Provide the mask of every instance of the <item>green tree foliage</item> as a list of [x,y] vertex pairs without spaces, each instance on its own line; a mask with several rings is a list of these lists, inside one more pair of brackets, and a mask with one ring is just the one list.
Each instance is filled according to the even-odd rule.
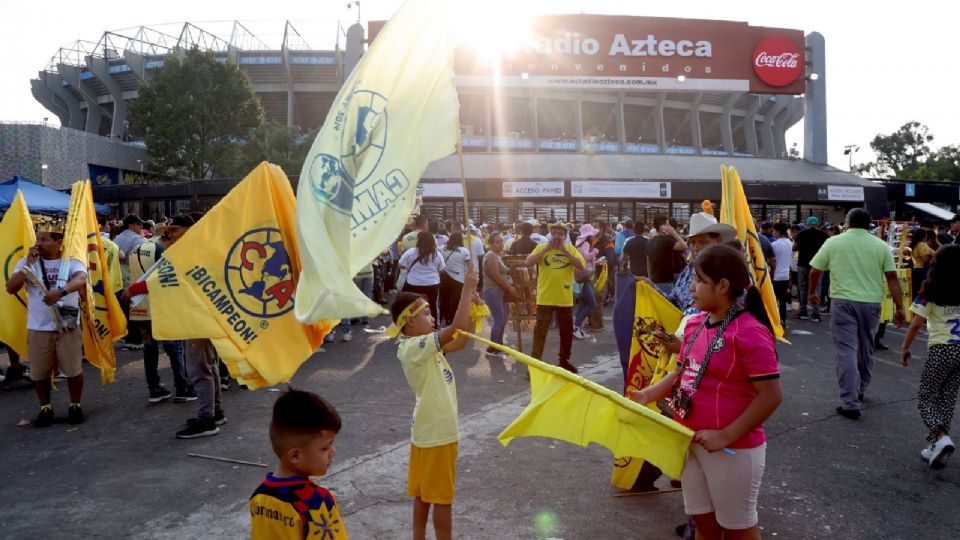
[[954,145],[945,146],[937,150],[931,150],[931,144],[934,139],[927,126],[915,121],[911,121],[903,125],[895,132],[889,135],[879,134],[869,144],[878,156],[876,160],[857,167],[858,172],[880,178],[907,180],[960,180],[960,148]]
[[131,125],[143,135],[147,148],[153,159],[149,171],[155,175],[185,179],[200,179],[222,176],[230,166],[238,160],[237,152],[241,143],[253,135],[255,129],[262,123],[263,109],[251,86],[249,79],[234,64],[218,62],[212,53],[203,52],[195,48],[186,52],[182,61],[173,55],[166,57],[162,71],[140,87],[138,98],[130,104]]
[[316,131],[304,135],[297,127],[288,127],[272,119],[268,119],[255,130],[252,136],[248,138],[240,145],[236,160],[228,169],[228,176],[241,178],[251,171],[260,162],[265,161],[275,164],[281,167],[287,175],[299,175],[308,152],[316,136]]

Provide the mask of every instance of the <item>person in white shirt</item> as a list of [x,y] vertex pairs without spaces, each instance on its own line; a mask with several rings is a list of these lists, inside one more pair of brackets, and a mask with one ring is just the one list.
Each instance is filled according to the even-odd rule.
[[771,244],[774,254],[773,287],[779,306],[780,319],[782,323],[786,320],[786,312],[787,306],[790,301],[790,273],[793,254],[793,245],[788,235],[789,228],[786,223],[780,222],[773,225],[775,241]]
[[446,265],[445,271],[441,274],[440,291],[439,289],[440,303],[439,308],[443,325],[451,325],[457,308],[470,258],[468,251],[463,245],[463,236],[461,232],[455,232],[450,235],[445,249],[440,250]]
[[400,267],[407,270],[407,276],[402,291],[422,294],[427,298],[435,323],[439,320],[439,300],[440,274],[447,268],[443,256],[436,250],[436,241],[434,235],[427,231],[421,231],[417,237],[416,246],[406,251],[399,260]]

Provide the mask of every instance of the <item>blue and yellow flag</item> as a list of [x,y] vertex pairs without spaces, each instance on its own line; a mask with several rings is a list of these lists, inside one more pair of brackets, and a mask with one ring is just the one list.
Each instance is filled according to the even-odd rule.
[[459,104],[454,83],[453,46],[445,16],[446,2],[435,0],[408,0],[385,26],[339,92],[303,166],[298,187],[298,242],[303,255],[303,273],[298,284],[295,312],[298,319],[305,322],[380,314],[384,310],[355,287],[353,277],[397,238],[415,206],[417,183],[428,164],[455,151],[459,135]]
[[773,290],[772,279],[763,254],[755,224],[745,194],[739,174],[735,168],[722,166],[722,193],[720,222],[733,226],[737,231],[737,237],[746,252],[748,265],[754,279],[754,284],[759,290],[769,319],[773,327],[774,333],[779,340],[784,341],[784,331],[780,320],[777,301]]
[[101,380],[104,384],[113,382],[115,377],[116,361],[113,342],[127,335],[127,323],[111,282],[106,253],[102,243],[89,179],[73,183],[62,250],[63,260],[72,259],[83,261],[87,264],[87,288],[81,291],[80,298],[84,357],[101,371]]
[[507,354],[528,366],[530,375],[531,401],[517,418],[497,437],[505,447],[516,437],[536,436],[554,438],[584,447],[591,443],[601,444],[616,456],[642,456],[672,477],[679,478],[684,466],[687,450],[694,434],[691,430],[660,414],[598,384],[557,366],[550,365],[517,351],[472,334],[463,333],[469,337]]
[[[6,283],[11,277],[18,261],[27,255],[30,248],[36,244],[36,235],[23,194],[18,190],[12,203],[0,222],[0,260],[3,282]],[[27,304],[26,287],[15,295],[0,293],[0,341],[8,345],[21,356],[27,357]]]
[[144,277],[149,291],[153,334],[156,339],[210,339],[233,376],[252,389],[288,381],[302,364],[319,346],[336,321],[324,321],[316,325],[303,325],[296,320],[293,312],[297,280],[301,274],[294,219],[296,202],[289,180],[279,167],[264,162],[259,165],[196,224],[168,249]]
[[[682,313],[670,302],[644,281],[637,281],[635,313],[629,363],[626,376],[625,396],[632,390],[638,390],[656,383],[676,367],[676,356],[669,353],[662,344],[653,337],[653,332],[663,332],[674,335],[682,318]],[[611,484],[622,489],[632,489],[644,461],[642,454],[641,455],[620,456],[615,459],[611,475]],[[660,411],[655,402],[646,406],[654,411]]]

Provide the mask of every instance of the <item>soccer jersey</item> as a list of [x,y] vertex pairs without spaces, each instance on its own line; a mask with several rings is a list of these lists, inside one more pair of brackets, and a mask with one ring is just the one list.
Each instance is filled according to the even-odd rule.
[[[713,352],[698,389],[693,394],[691,407],[686,418],[677,421],[695,431],[724,429],[741,415],[757,395],[753,381],[779,378],[779,368],[772,333],[751,315],[745,311],[741,311],[728,326],[723,336],[722,349]],[[707,348],[717,333],[718,324],[708,324],[700,333],[689,354],[689,359],[684,370],[680,375],[679,383],[682,390],[691,392]],[[766,441],[762,426],[758,425],[741,438],[728,446],[732,448],[754,448]],[[689,318],[685,328],[681,352],[686,351],[689,341],[708,313],[700,313]]]
[[559,250],[551,248],[549,244],[540,244],[534,249],[533,254],[548,251],[540,260],[538,264],[537,287],[536,301],[538,305],[569,307],[573,305],[574,266],[572,262],[573,257],[579,259],[581,263],[585,264],[584,260],[577,249],[571,244],[565,244],[563,248],[569,256],[564,256]]
[[442,351],[438,331],[428,335],[407,337],[401,334],[398,352],[398,357],[409,385],[416,395],[416,402],[411,433],[412,444],[422,448],[440,446],[454,442],[459,439],[456,385],[454,375]]
[[912,312],[926,319],[928,334],[928,346],[937,345],[960,344],[960,306],[942,306],[922,300],[918,297],[910,308]]
[[265,479],[249,499],[248,504],[251,515],[251,535],[254,540],[269,539],[279,539],[283,540],[312,538],[328,540],[347,540],[348,536],[335,499],[329,491],[315,484],[308,477],[277,477],[268,473]]

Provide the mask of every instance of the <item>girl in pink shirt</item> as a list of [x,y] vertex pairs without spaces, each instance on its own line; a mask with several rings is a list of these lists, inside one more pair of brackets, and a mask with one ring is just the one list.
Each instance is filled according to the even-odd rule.
[[[633,400],[644,404],[669,397],[675,419],[695,432],[681,479],[686,513],[694,517],[698,539],[759,539],[757,499],[765,462],[765,437],[761,423],[774,412],[783,399],[773,335],[758,289],[750,285],[749,272],[743,255],[728,246],[715,246],[702,251],[694,262],[695,278],[690,290],[701,313],[691,318],[686,327],[677,370],[657,384],[632,393]],[[736,301],[745,291],[747,296],[744,308]]]

